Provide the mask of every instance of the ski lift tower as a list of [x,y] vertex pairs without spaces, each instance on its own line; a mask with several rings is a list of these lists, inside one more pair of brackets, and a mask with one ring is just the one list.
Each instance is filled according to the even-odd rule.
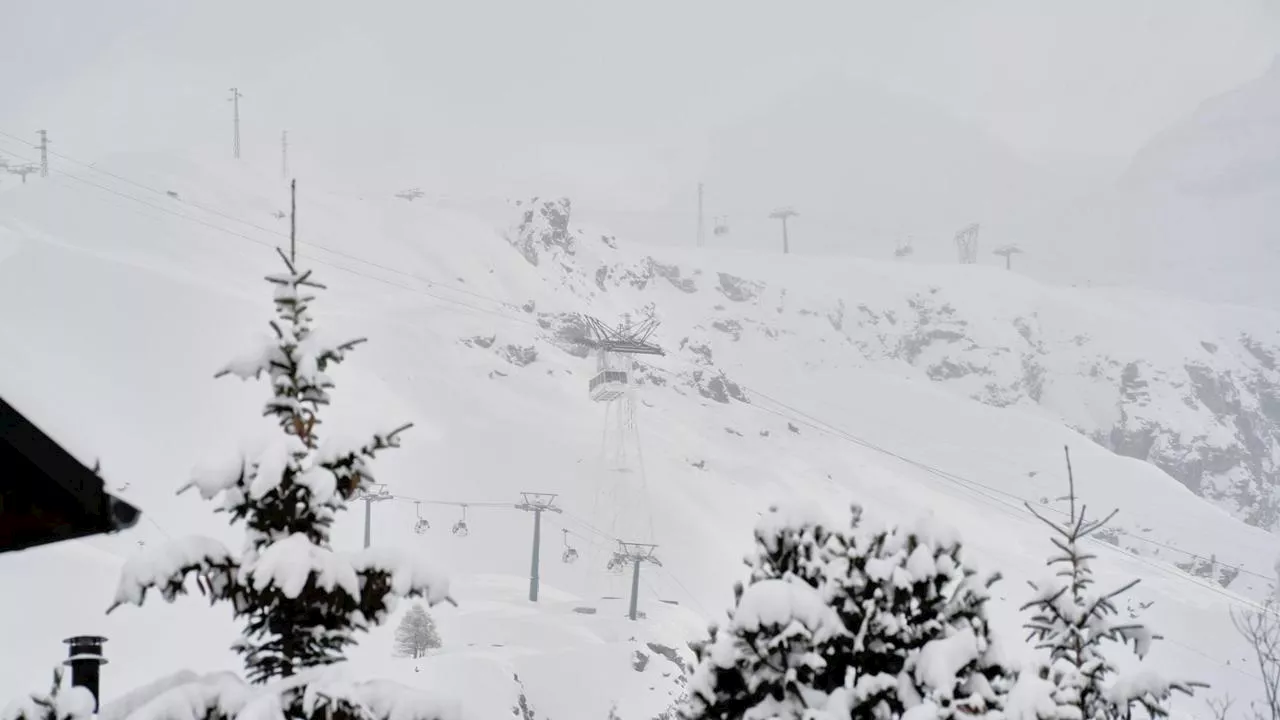
[[956,233],[954,240],[958,251],[960,264],[976,264],[978,255],[978,239],[980,227],[979,223],[971,223]]
[[637,620],[638,614],[638,597],[641,568],[642,563],[650,563],[661,568],[662,564],[656,556],[655,552],[658,546],[650,543],[639,543],[627,542],[619,540],[618,547],[610,561],[610,566],[620,568],[631,565],[632,571],[632,579],[630,591],[628,618],[633,621]]

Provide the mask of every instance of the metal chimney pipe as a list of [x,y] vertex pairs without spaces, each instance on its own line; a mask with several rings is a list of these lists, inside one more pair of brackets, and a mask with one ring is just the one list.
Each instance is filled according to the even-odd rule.
[[84,687],[90,691],[94,698],[94,713],[99,710],[100,666],[108,662],[102,655],[102,647],[108,638],[97,636],[76,636],[63,640],[69,647],[69,657],[63,664],[71,667],[71,686]]

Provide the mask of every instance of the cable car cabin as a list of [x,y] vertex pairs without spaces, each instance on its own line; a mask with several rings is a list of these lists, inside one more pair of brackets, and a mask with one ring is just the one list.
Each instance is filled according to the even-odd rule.
[[591,398],[598,402],[607,402],[616,399],[625,393],[628,382],[627,372],[619,370],[610,370],[606,369],[599,372],[589,383],[589,390]]

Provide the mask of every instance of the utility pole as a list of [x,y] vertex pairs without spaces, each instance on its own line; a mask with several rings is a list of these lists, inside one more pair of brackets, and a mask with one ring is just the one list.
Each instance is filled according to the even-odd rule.
[[[296,179],[291,180],[291,199],[290,222],[290,259],[291,263],[296,263]],[[366,531],[366,547],[368,543]]]
[[615,552],[612,565],[620,565],[627,563],[632,563],[632,580],[628,618],[634,622],[638,616],[638,598],[641,564],[647,562],[660,567],[663,565],[654,554],[658,546],[654,544],[625,542],[618,540],[619,548]]
[[48,177],[48,149],[49,141],[47,135],[47,131],[42,129],[38,133],[41,139],[40,145],[41,159],[41,177]]
[[288,130],[283,130],[281,138],[282,155],[281,164],[281,175],[282,179],[288,177]]
[[233,104],[234,137],[233,148],[234,158],[239,159],[241,155],[239,101],[242,94],[234,87],[230,89],[232,96],[230,100]]
[[701,248],[704,244],[704,231],[703,208],[703,183],[698,182],[698,201],[697,208],[698,214],[697,237],[697,246]]
[[787,227],[787,219],[799,214],[790,207],[776,209],[768,216],[773,219],[780,219],[782,224],[782,233],[784,254],[789,254],[789,243]]
[[394,499],[393,495],[388,491],[386,484],[377,484],[372,491],[361,491],[360,499],[366,503],[365,516],[364,539],[364,548],[369,548],[371,541],[371,507],[374,502],[389,500]]
[[530,579],[529,598],[530,602],[537,602],[538,596],[540,576],[540,546],[541,514],[545,511],[561,513],[562,509],[553,505],[557,494],[543,493],[521,492],[522,502],[514,506],[517,509],[534,513],[534,525]]

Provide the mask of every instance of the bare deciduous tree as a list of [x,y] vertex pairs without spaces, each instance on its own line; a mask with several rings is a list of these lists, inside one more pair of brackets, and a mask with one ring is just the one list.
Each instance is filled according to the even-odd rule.
[[1256,720],[1280,720],[1280,610],[1274,597],[1267,600],[1259,610],[1232,611],[1231,616],[1236,629],[1252,647],[1263,684],[1265,707],[1258,707],[1258,703],[1250,703],[1251,715]]
[[1227,695],[1223,695],[1218,697],[1208,699],[1206,703],[1210,711],[1213,720],[1226,720],[1231,707],[1234,703],[1234,699]]

